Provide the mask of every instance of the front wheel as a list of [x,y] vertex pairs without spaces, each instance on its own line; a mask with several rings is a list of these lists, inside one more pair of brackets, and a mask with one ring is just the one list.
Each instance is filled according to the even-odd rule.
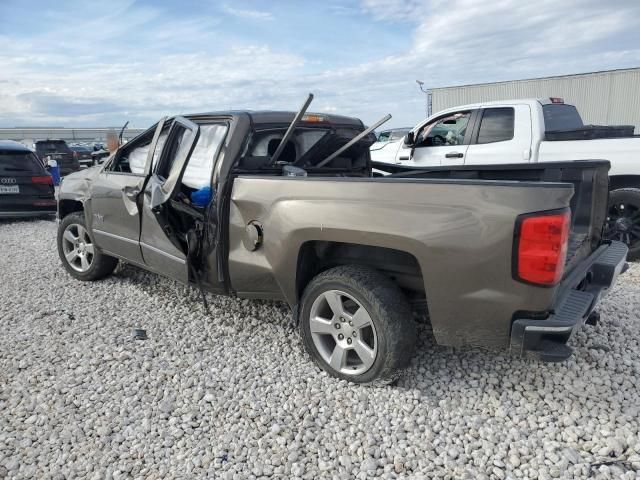
[[405,297],[396,284],[379,272],[367,267],[348,265],[330,269],[316,276],[306,288],[301,301],[300,316],[300,328],[303,341],[308,352],[320,367],[335,377],[362,384],[386,384],[395,380],[411,360],[415,346],[416,332],[409,305]]
[[622,188],[610,192],[609,197],[609,208],[605,230],[605,238],[612,240],[618,240],[627,244],[629,251],[627,258],[631,261],[640,259],[640,188]]
[[57,239],[58,252],[64,267],[74,278],[84,281],[98,280],[112,273],[118,263],[118,259],[102,253],[95,245],[86,225],[83,213],[79,212],[74,212],[63,218],[59,225]]

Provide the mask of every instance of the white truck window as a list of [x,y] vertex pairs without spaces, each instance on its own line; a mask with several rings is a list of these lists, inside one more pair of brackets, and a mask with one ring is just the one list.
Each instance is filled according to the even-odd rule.
[[479,129],[477,141],[476,143],[481,144],[501,142],[513,139],[514,133],[514,123],[515,113],[513,108],[508,107],[502,108],[492,108],[484,110]]
[[470,112],[459,112],[450,114],[424,127],[422,131],[418,134],[418,139],[416,143],[416,147],[444,146],[461,145],[464,143],[464,139],[471,114]]

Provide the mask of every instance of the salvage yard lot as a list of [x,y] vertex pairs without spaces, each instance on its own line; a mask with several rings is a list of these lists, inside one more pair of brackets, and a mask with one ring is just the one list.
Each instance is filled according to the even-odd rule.
[[[471,349],[457,351],[435,345],[426,325],[420,328],[419,347],[410,369],[395,387],[367,388],[336,380],[318,370],[304,352],[286,305],[210,296],[211,317],[207,316],[196,290],[128,266],[121,266],[113,276],[95,284],[75,281],[61,267],[55,247],[55,221],[0,222],[0,273],[2,334],[0,338],[0,478],[256,478],[263,476],[315,478],[574,478],[636,478],[640,473],[640,386],[640,265],[633,265],[601,305],[602,321],[597,327],[587,327],[571,340],[577,351],[568,362],[554,365]],[[146,328],[149,340],[132,340],[133,328]]]

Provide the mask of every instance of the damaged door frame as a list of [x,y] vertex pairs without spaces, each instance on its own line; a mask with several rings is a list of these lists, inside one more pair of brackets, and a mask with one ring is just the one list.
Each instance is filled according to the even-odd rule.
[[[140,232],[140,246],[145,264],[151,269],[163,271],[171,277],[184,282],[188,282],[188,271],[187,258],[188,254],[174,235],[174,229],[166,222],[167,204],[174,196],[185,168],[199,138],[200,126],[184,117],[171,118],[172,122],[167,139],[156,165],[152,165],[155,151],[159,138],[166,123],[165,119],[157,124],[152,147],[149,151],[145,168],[146,176],[144,188],[139,197],[141,225]],[[179,126],[186,130],[185,136],[175,150],[166,148],[172,146],[177,139]],[[167,168],[167,177],[163,178],[157,171]],[[173,159],[166,157],[173,153]]]

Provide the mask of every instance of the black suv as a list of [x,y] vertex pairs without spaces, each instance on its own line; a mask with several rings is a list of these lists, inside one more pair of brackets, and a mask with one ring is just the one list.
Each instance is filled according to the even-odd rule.
[[46,140],[39,140],[35,142],[35,149],[43,164],[46,165],[46,157],[49,157],[57,162],[60,169],[60,174],[65,175],[80,170],[80,165],[78,159],[74,156],[72,151],[64,140],[54,140],[48,139]]
[[53,215],[56,211],[56,203],[52,178],[33,152],[20,143],[9,141],[0,141],[0,218],[27,217],[46,215]]

